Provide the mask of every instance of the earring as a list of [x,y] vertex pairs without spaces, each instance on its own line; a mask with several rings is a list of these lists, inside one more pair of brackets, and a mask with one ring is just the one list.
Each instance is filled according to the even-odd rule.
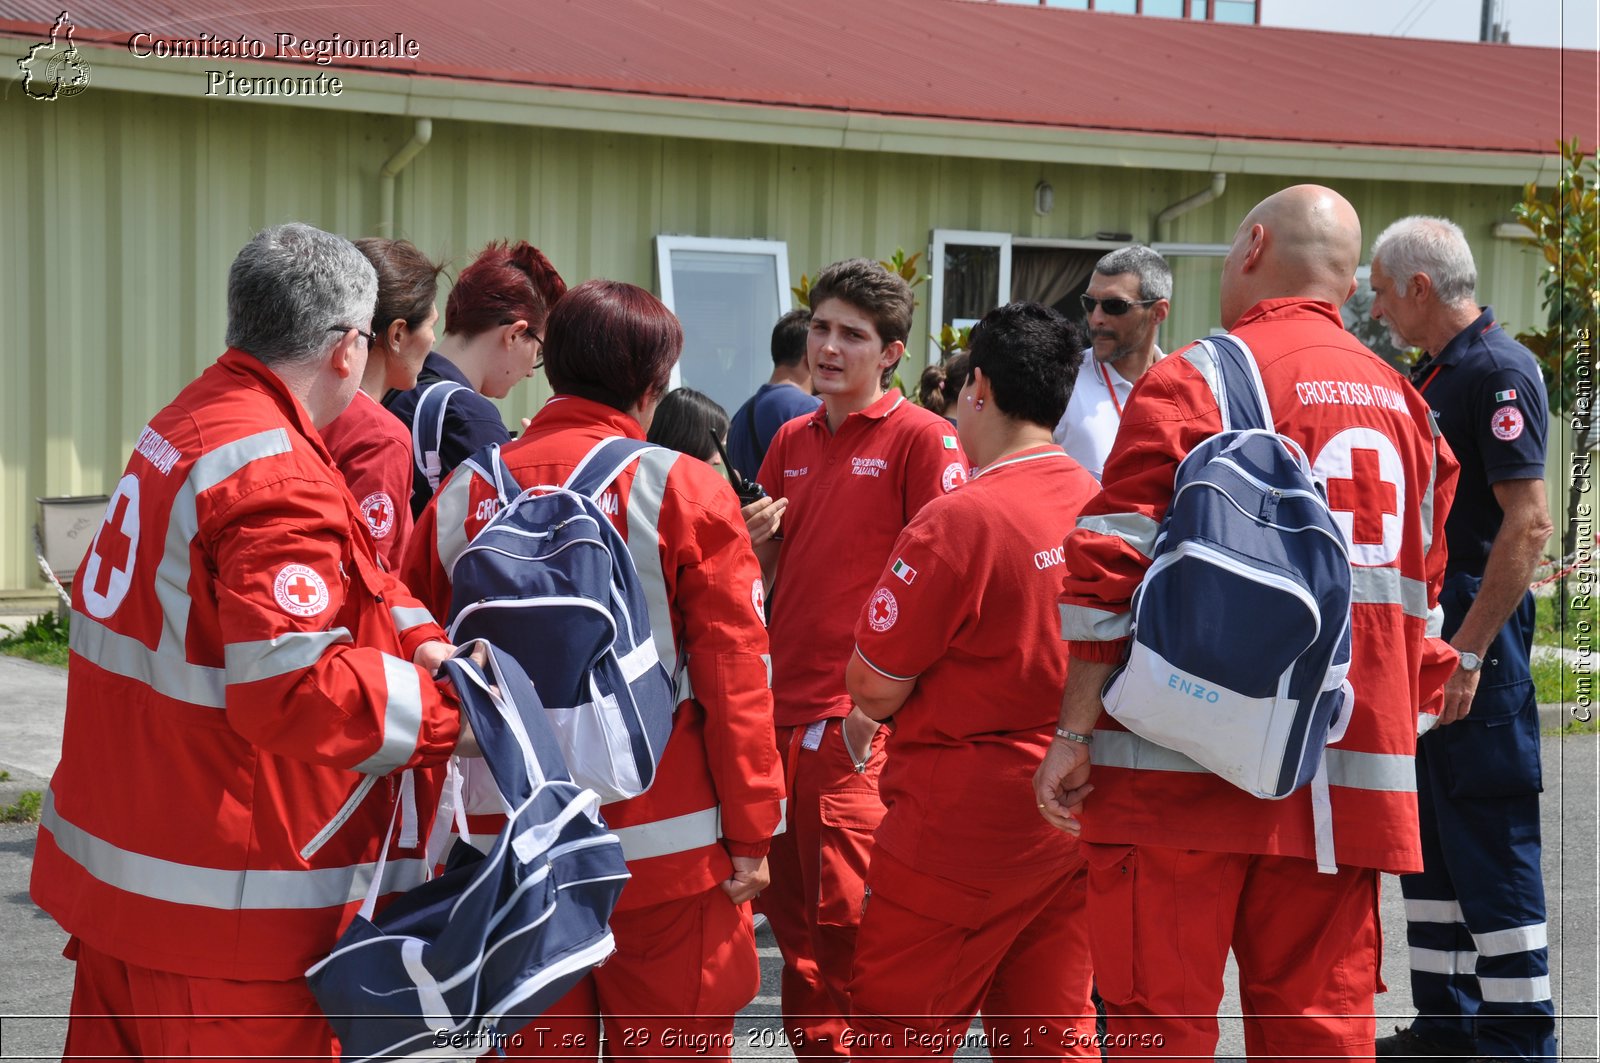
[[975,410],[981,411],[984,405],[984,401],[981,397],[974,402]]

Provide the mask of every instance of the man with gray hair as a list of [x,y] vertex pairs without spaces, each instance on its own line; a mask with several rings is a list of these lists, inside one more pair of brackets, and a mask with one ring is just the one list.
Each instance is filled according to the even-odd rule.
[[1376,1042],[1378,1055],[1530,1059],[1555,1055],[1555,1044],[1541,866],[1539,723],[1529,665],[1535,608],[1528,584],[1551,532],[1544,482],[1548,406],[1538,364],[1476,301],[1473,255],[1460,228],[1446,219],[1412,216],[1390,225],[1374,243],[1371,269],[1372,315],[1387,325],[1398,347],[1421,347],[1427,354],[1412,376],[1462,467],[1457,493],[1445,525],[1449,557],[1442,595],[1443,635],[1461,654],[1435,727],[1419,738],[1416,760],[1424,871],[1400,878],[1407,910],[1413,1000],[1420,1013],[1412,1025]]
[[1148,246],[1132,245],[1107,253],[1096,265],[1085,293],[1081,296],[1092,345],[1086,350],[1065,412],[1053,435],[1057,442],[1098,480],[1120,425],[1122,410],[1136,380],[1164,355],[1155,342],[1158,329],[1170,312],[1172,273],[1164,258]]
[[236,257],[229,276],[228,351],[142,428],[74,585],[67,709],[62,756],[43,803],[31,888],[33,899],[71,935],[67,953],[77,964],[65,1056],[329,1058],[335,1039],[306,985],[304,971],[329,952],[383,866],[380,894],[407,889],[426,876],[419,827],[437,800],[431,773],[412,772],[472,748],[454,695],[431,678],[452,647],[426,610],[377,563],[364,520],[318,434],[352,400],[368,355],[377,284],[373,267],[351,243],[305,224],[287,224],[261,231]]

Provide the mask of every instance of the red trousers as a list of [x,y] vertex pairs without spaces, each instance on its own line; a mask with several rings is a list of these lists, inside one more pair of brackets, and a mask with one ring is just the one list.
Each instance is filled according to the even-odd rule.
[[199,978],[136,966],[113,958],[73,938],[64,955],[76,961],[75,981],[63,1059],[124,1058],[152,1061],[182,1060],[186,1063],[247,1059],[338,1059],[336,1038],[303,978],[282,982]]
[[703,894],[649,907],[614,912],[610,920],[618,951],[544,1014],[507,1040],[506,1056],[594,1060],[599,1058],[600,1032],[604,1027],[606,1059],[639,1060],[730,1059],[734,1045],[735,1014],[753,999],[759,986],[759,967],[748,904],[733,905],[719,886]]
[[780,990],[785,1029],[796,1057],[849,1057],[843,1041],[850,1007],[848,988],[872,847],[872,836],[885,812],[876,787],[884,761],[885,729],[879,728],[865,772],[858,772],[841,736],[841,719],[828,719],[814,742],[807,738],[811,725],[776,729],[788,781],[787,831],[774,837],[768,859],[772,882],[760,898],[759,909],[768,918],[784,960]]
[[1217,1010],[1222,998],[1225,963],[1230,946],[1238,963],[1247,1055],[1254,1059],[1341,1059],[1374,1055],[1374,1008],[1382,951],[1375,869],[1341,868],[1336,875],[1321,875],[1309,859],[1082,843],[1089,866],[1088,916],[1095,978],[1108,1013],[1107,1046],[1111,1058],[1214,1057],[1218,1037]]
[[852,1008],[846,1046],[854,1059],[948,1057],[962,1046],[973,1016],[982,1009],[987,1051],[992,1058],[1098,1058],[1085,908],[1087,877],[1081,858],[1071,869],[979,881],[957,881],[921,872],[878,850],[867,879],[871,891],[858,935],[851,992]]

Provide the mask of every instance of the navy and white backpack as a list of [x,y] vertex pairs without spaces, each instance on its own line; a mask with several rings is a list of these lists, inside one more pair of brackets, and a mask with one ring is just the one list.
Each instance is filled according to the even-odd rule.
[[1280,799],[1312,783],[1320,866],[1332,867],[1331,816],[1327,803],[1324,748],[1342,737],[1353,705],[1346,675],[1350,664],[1352,576],[1346,543],[1329,510],[1325,492],[1298,443],[1275,432],[1269,404],[1254,357],[1236,336],[1212,336],[1185,353],[1209,382],[1220,407],[1224,429],[1187,454],[1176,473],[1172,500],[1154,543],[1153,560],[1132,601],[1132,635],[1128,660],[1105,687],[1105,709],[1128,730],[1186,757],[1258,798]]
[[438,380],[424,388],[419,395],[412,417],[412,443],[414,466],[423,475],[431,493],[436,493],[444,476],[440,452],[442,446],[447,409],[451,399],[460,392],[471,391],[465,385],[449,380]]
[[[543,1013],[616,948],[607,921],[629,876],[618,839],[601,821],[598,796],[570,780],[552,731],[544,721],[531,682],[510,656],[490,646],[488,672],[466,657],[474,647],[466,644],[441,669],[454,684],[493,777],[512,813],[487,853],[457,841],[443,874],[403,894],[375,918],[374,909],[386,862],[379,858],[365,903],[330,955],[307,971],[308,984],[339,1037],[345,1061],[459,1057],[463,1045],[495,1046]],[[396,826],[393,820],[382,852],[386,855]]]
[[[573,471],[565,486],[519,486],[501,458],[498,445],[486,448],[469,460],[473,472],[496,486],[501,509],[448,565],[452,584],[449,635],[456,644],[480,637],[513,655],[531,678],[574,781],[596,791],[606,803],[637,796],[650,786],[669,734],[678,699],[674,678],[663,662],[652,627],[652,598],[660,598],[660,622],[669,624],[655,540],[641,545],[650,559],[644,573],[602,508],[601,497],[623,471],[661,448],[618,436],[598,444]],[[488,811],[469,794],[473,811]]]

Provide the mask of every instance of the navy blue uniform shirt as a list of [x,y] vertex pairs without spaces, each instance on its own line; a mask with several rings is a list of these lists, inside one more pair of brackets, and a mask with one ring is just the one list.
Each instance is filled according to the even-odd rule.
[[[754,481],[777,429],[789,420],[810,414],[821,404],[821,400],[794,385],[766,383],[732,416],[728,432],[727,445],[731,465],[748,480]],[[754,436],[750,433],[753,409],[755,430]]]
[[1517,479],[1543,479],[1549,416],[1547,394],[1536,359],[1495,321],[1492,308],[1484,308],[1480,316],[1435,355],[1414,368],[1412,378],[1434,413],[1441,432],[1462,467],[1455,500],[1445,523],[1449,555],[1446,572],[1481,575],[1492,543],[1504,516],[1491,485]]
[[[492,401],[473,390],[465,375],[449,360],[435,351],[426,356],[417,388],[402,392],[391,392],[384,397],[384,405],[411,430],[416,407],[421,393],[427,386],[440,380],[449,380],[466,386],[467,390],[452,396],[446,408],[440,449],[441,481],[460,463],[487,444],[509,442],[512,437],[502,421],[499,411]],[[413,516],[419,516],[433,494],[423,473],[414,463]]]

